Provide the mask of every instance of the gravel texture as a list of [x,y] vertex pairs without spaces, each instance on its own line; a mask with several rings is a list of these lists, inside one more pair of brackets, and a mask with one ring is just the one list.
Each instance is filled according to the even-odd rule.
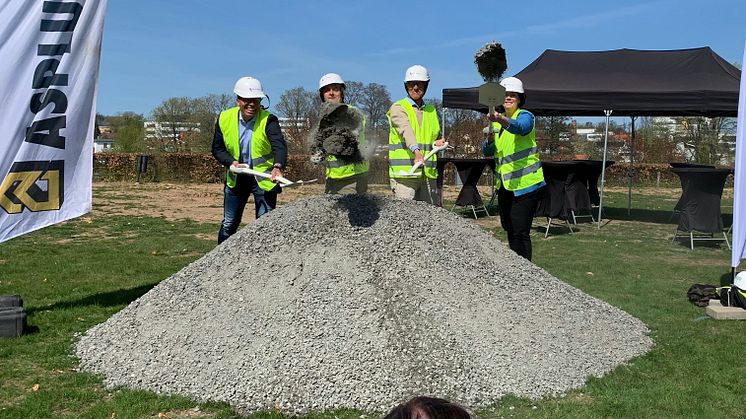
[[224,400],[241,412],[277,410],[292,414],[332,408],[353,408],[383,412],[414,395],[440,396],[473,408],[490,405],[508,393],[531,398],[557,394],[582,386],[590,376],[599,377],[631,358],[644,354],[653,345],[646,326],[635,318],[564,283],[520,257],[479,227],[445,210],[423,203],[364,195],[324,196],[297,200],[253,222],[200,259],[165,280],[105,322],[90,329],[75,346],[83,370],[102,374],[108,387],[121,386],[189,396],[199,400]]

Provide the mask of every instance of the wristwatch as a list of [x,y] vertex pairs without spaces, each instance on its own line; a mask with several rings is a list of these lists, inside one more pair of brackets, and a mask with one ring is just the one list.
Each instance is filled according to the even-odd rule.
[[276,168],[282,170],[282,165],[278,163],[275,163],[273,166],[273,168]]

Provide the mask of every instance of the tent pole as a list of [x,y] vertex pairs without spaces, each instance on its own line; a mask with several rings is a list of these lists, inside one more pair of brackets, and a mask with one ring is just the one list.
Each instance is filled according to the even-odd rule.
[[634,152],[635,140],[635,124],[636,116],[631,116],[631,142],[630,169],[628,174],[629,178],[628,197],[628,201],[627,216],[631,215],[631,192],[633,183],[634,171],[634,160],[635,156]]
[[[442,112],[441,119],[442,125],[441,133],[441,137],[445,139],[446,137],[446,108],[442,106],[441,114]],[[442,152],[441,155],[442,157]]]
[[599,199],[598,221],[597,228],[600,229],[602,220],[603,197],[603,193],[605,181],[606,160],[607,156],[608,134],[610,115],[612,114],[612,110],[603,110],[606,117],[605,131],[604,142],[604,147],[602,163],[601,183]]

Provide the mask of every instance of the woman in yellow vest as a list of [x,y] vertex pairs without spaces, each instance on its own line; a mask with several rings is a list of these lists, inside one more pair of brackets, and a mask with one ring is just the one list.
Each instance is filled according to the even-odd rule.
[[[389,125],[389,175],[391,188],[396,198],[429,202],[435,204],[439,203],[436,184],[437,178],[437,157],[434,153],[426,162],[423,157],[435,146],[440,146],[445,142],[440,136],[440,129],[436,109],[423,101],[430,79],[427,69],[419,64],[408,68],[405,73],[404,86],[408,96],[392,104],[387,114]],[[411,175],[407,174],[417,162],[422,165]]]
[[542,195],[545,182],[535,139],[535,126],[533,114],[523,109],[526,99],[522,82],[516,77],[507,77],[499,83],[507,90],[503,105],[504,113],[495,112],[489,115],[491,123],[491,132],[483,144],[483,151],[486,156],[494,156],[497,169],[497,179],[495,187],[498,191],[498,200],[502,227],[507,233],[510,248],[518,254],[529,260],[533,257],[530,236],[530,230],[535,211]]
[[225,167],[245,165],[251,168],[271,175],[270,179],[234,173],[226,169],[226,179],[224,191],[224,216],[218,235],[218,243],[221,243],[238,230],[244,209],[250,195],[254,195],[255,207],[255,217],[258,218],[275,208],[277,196],[281,191],[280,186],[274,182],[275,177],[282,176],[282,170],[285,166],[287,157],[287,146],[276,116],[271,114],[261,106],[261,99],[266,97],[258,80],[251,77],[244,77],[235,82],[236,106],[221,112],[216,124],[212,147],[212,155]]
[[[365,160],[358,162],[346,161],[329,154],[326,159],[325,180],[325,193],[332,194],[367,193],[369,164]],[[328,73],[321,77],[319,84],[319,91],[322,102],[329,103],[344,103],[345,84],[341,76],[335,73]],[[362,124],[358,132],[358,144],[364,143],[365,119],[361,112],[351,105],[347,105],[350,109],[358,113]]]

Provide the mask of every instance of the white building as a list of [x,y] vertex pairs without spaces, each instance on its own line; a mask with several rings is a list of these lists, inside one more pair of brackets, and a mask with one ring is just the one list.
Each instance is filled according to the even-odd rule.
[[279,124],[282,129],[291,128],[297,128],[304,129],[309,127],[310,123],[309,118],[298,118],[278,117]]
[[189,133],[200,133],[200,123],[192,122],[178,122],[174,123],[168,122],[146,121],[144,123],[145,135],[145,140],[163,140],[163,139],[180,141],[184,134]]
[[112,151],[113,147],[114,139],[98,138],[94,138],[94,153]]

